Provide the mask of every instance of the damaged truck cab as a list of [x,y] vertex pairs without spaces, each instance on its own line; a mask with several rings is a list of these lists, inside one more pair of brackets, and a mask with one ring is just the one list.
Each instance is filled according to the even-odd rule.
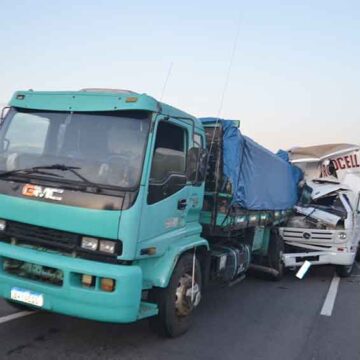
[[343,277],[351,276],[359,246],[360,234],[360,182],[359,147],[355,145],[341,144],[333,145],[323,145],[304,148],[295,148],[290,153],[291,161],[303,169],[305,176],[305,181],[302,188],[302,195],[298,204],[294,208],[295,214],[289,218],[286,227],[280,227],[280,233],[285,242],[284,262],[286,267],[296,267],[302,265],[306,259],[313,265],[330,264],[336,265],[337,274]]

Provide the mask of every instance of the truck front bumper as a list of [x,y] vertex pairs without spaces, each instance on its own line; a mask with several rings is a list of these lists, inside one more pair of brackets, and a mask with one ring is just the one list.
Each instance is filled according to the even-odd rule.
[[286,267],[294,267],[301,266],[306,259],[313,265],[333,264],[334,265],[351,265],[355,260],[356,252],[347,252],[325,251],[310,251],[312,252],[290,253],[283,254],[283,261]]
[[[8,244],[0,243],[0,296],[10,299],[11,291],[14,287],[32,291],[43,295],[44,303],[42,309],[78,317],[100,321],[122,323],[132,322],[142,317],[141,295],[142,289],[142,272],[139,266],[110,264],[69,257]],[[42,266],[56,268],[63,272],[63,280],[61,286],[38,280],[34,280],[14,275],[6,271],[3,264],[5,259],[12,259]],[[113,292],[101,291],[98,279],[109,278],[116,280],[116,286]],[[84,287],[80,281],[81,273],[97,277],[96,285],[90,288]],[[153,313],[156,314],[156,309],[152,309]]]

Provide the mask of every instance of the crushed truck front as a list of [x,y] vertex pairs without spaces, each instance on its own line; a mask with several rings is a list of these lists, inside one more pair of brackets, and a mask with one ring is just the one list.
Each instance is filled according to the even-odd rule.
[[280,228],[280,234],[286,243],[286,250],[283,256],[285,266],[294,267],[301,266],[305,261],[309,261],[312,265],[333,264],[341,276],[349,276],[354,266],[355,257],[359,247],[360,229],[360,199],[359,146],[348,144],[329,144],[302,148],[295,148],[290,151],[291,161],[303,169],[305,177],[301,190],[302,195],[298,204],[294,207],[295,212],[285,227]]

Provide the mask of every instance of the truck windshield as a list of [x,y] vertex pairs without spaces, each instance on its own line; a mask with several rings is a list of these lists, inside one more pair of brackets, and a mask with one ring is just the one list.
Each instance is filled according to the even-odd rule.
[[[73,113],[11,109],[5,120],[0,132],[0,172],[4,172],[41,166],[50,166],[54,164],[61,164],[65,166],[76,167],[78,173],[93,183],[110,187],[119,187],[123,189],[132,189],[137,187],[140,179],[146,142],[149,129],[150,113],[143,111],[125,111]],[[62,171],[58,169],[51,169],[50,173],[62,176],[49,177],[55,181],[78,182],[82,180],[70,171]],[[33,176],[29,173],[25,174],[17,173],[21,176]]]

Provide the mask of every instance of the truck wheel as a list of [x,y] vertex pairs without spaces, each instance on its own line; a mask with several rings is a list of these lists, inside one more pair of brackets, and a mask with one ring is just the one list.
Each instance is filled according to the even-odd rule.
[[359,262],[360,260],[360,243],[357,248],[357,250],[355,260]]
[[350,277],[354,268],[354,263],[350,265],[337,265],[336,268],[336,272],[338,275],[339,276],[343,278]]
[[192,286],[193,255],[189,253],[182,256],[179,260],[174,270],[167,288],[156,288],[151,290],[150,295],[150,301],[158,304],[159,312],[158,316],[149,319],[151,329],[162,336],[171,337],[176,337],[186,332],[191,327],[192,314],[194,310],[199,304],[201,297],[202,282],[201,277],[201,271],[199,262],[197,258],[195,260],[195,278],[193,290],[193,297],[191,296]]
[[22,311],[35,311],[34,308],[22,304],[8,299],[4,299],[7,304],[16,309]]
[[282,257],[284,252],[284,242],[277,229],[272,229],[270,235],[268,255],[268,264],[272,269],[276,270],[277,274],[275,275],[269,275],[273,281],[278,281],[282,279],[284,275],[285,269]]

